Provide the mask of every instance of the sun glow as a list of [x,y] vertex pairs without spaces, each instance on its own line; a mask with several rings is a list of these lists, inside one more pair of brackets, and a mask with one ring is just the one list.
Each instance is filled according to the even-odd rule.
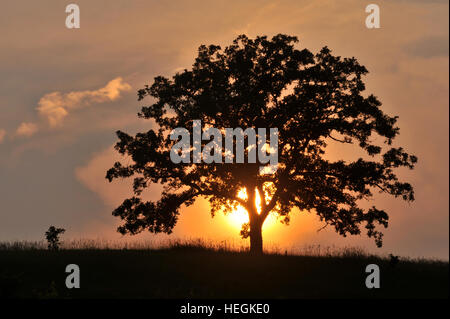
[[[249,222],[249,217],[246,209],[240,205],[239,205],[235,210],[227,215],[229,221],[231,225],[237,228],[241,229],[242,225]],[[263,230],[276,224],[277,219],[275,214],[271,213],[266,219],[263,225]],[[260,195],[258,191],[256,191],[255,203],[259,214],[261,212],[261,199]],[[247,194],[246,189],[242,188],[238,193],[238,197],[242,199],[247,199]],[[267,197],[266,200],[267,202]]]

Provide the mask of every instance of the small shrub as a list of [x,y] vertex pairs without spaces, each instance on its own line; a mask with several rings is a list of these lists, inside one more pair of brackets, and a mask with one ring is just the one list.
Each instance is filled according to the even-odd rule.
[[65,232],[65,229],[61,228],[55,228],[54,226],[50,226],[47,232],[45,232],[46,239],[48,243],[48,249],[51,250],[58,250],[60,245],[59,236],[61,234]]

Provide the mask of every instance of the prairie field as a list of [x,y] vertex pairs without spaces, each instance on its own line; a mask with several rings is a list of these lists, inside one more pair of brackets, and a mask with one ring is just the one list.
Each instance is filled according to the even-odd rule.
[[[448,261],[406,258],[400,256],[398,263],[393,263],[389,256],[371,255],[358,248],[335,249],[327,247],[308,247],[294,254],[287,251],[271,250],[260,256],[250,256],[245,247],[238,247],[224,243],[215,243],[198,240],[174,241],[159,247],[145,243],[123,244],[93,241],[73,241],[63,243],[60,250],[54,251],[48,250],[43,242],[20,242],[0,243],[0,298],[35,298],[39,299],[106,298],[161,298],[165,299],[180,298],[270,298],[281,299],[304,298],[310,299],[325,298],[448,298],[448,282],[449,266]],[[364,271],[369,263],[380,266],[380,289],[368,289],[364,283],[368,274]],[[64,271],[68,264],[77,264],[80,269],[80,289],[68,289],[64,283],[68,274]]]

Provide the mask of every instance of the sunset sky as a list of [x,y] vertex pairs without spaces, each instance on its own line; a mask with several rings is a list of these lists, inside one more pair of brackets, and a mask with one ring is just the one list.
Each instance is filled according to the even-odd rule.
[[[416,201],[411,203],[377,194],[371,203],[389,212],[390,224],[385,233],[383,248],[379,249],[365,235],[342,238],[330,228],[317,232],[322,225],[313,213],[293,211],[290,226],[273,223],[263,229],[264,245],[286,249],[309,245],[334,246],[361,246],[372,252],[449,259],[449,33],[448,1],[403,0],[375,1],[348,0],[332,1],[140,1],[115,0],[75,1],[81,9],[81,29],[65,28],[65,6],[72,1],[18,1],[1,3],[0,19],[0,240],[40,240],[50,225],[67,228],[63,238],[101,238],[123,240],[163,240],[169,238],[201,238],[240,243],[239,228],[235,219],[221,215],[211,219],[207,201],[199,200],[192,207],[182,209],[181,217],[172,235],[143,234],[124,238],[115,231],[119,221],[110,212],[131,194],[131,181],[108,183],[105,178],[106,170],[121,157],[113,150],[116,129],[132,133],[150,129],[150,123],[135,116],[142,105],[150,104],[151,100],[138,102],[136,92],[158,75],[170,76],[179,70],[191,67],[199,44],[217,44],[224,47],[243,32],[250,37],[282,33],[299,36],[298,46],[316,52],[326,45],[337,55],[356,58],[370,71],[366,77],[367,91],[381,99],[385,113],[399,116],[400,134],[395,143],[419,158],[416,170],[399,170],[399,175],[415,187]],[[381,13],[381,29],[367,29],[365,7],[371,3],[379,4]],[[333,145],[328,152],[330,158],[357,159],[354,149]],[[158,199],[161,188],[155,184],[146,192],[146,199]]]

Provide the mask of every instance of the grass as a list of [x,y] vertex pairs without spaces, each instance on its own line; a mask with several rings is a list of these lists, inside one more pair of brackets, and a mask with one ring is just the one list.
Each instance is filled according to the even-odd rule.
[[[264,255],[257,257],[248,255],[246,247],[229,244],[225,242],[215,243],[202,240],[172,241],[157,247],[151,243],[126,243],[90,241],[66,241],[60,251],[47,251],[44,242],[26,242],[0,243],[0,297],[5,298],[448,298],[448,261],[402,258],[395,267],[386,256],[371,255],[358,248],[337,249],[328,247],[312,246],[296,251],[295,255],[275,248]],[[81,271],[81,289],[67,289],[65,285],[65,266],[72,263],[77,264]],[[381,271],[381,289],[367,289],[365,285],[365,267],[372,263],[377,264]]]

